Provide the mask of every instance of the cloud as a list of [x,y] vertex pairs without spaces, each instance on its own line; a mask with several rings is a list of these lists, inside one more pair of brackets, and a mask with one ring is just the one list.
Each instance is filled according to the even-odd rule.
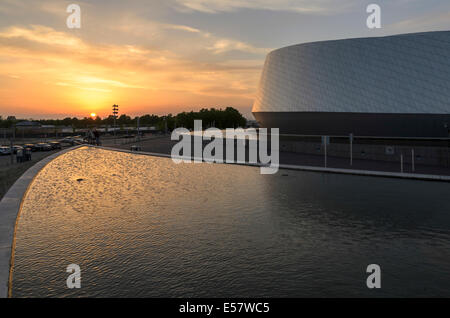
[[422,32],[425,30],[439,30],[437,29],[445,30],[449,30],[450,11],[445,11],[440,13],[428,14],[423,16],[419,16],[407,19],[391,24],[390,27],[401,32],[409,33],[416,32]]
[[55,46],[61,46],[71,48],[82,48],[83,44],[81,40],[73,36],[70,36],[63,32],[58,32],[51,28],[45,26],[37,25],[32,25],[31,28],[15,27],[14,26],[9,28],[4,31],[0,32],[0,37],[7,39],[21,38],[27,40],[35,42],[47,44]]
[[216,54],[224,53],[230,51],[239,51],[256,54],[262,54],[260,55],[267,54],[271,49],[261,48],[257,48],[253,46],[243,42],[226,39],[218,39],[214,41],[213,46],[207,48],[212,51]]
[[[128,36],[144,45],[149,42],[149,46],[167,50],[172,53],[195,59],[209,60],[211,52],[215,55],[235,51],[260,55],[261,60],[272,48],[265,48],[257,47],[252,44],[230,38],[222,37],[216,35],[190,26],[173,24],[162,23],[141,18],[135,14],[129,13],[120,18],[117,24],[112,25],[106,24],[108,28],[115,32],[121,32],[120,37]],[[178,32],[178,34],[168,33],[169,32]]]
[[[246,104],[250,106],[262,66],[263,59],[238,59],[222,58],[217,61],[198,61],[187,58],[182,54],[165,49],[151,48],[134,44],[93,43],[75,36],[71,31],[64,32],[40,25],[34,25],[29,27],[13,26],[0,30],[0,75],[9,76],[13,74],[22,80],[15,84],[11,79],[5,88],[4,102],[35,105],[45,103],[46,108],[58,108],[54,103],[63,101],[79,109],[97,109],[98,105],[109,105],[122,98],[126,98],[122,103],[140,105],[145,105],[147,100],[151,100],[150,105],[159,105],[164,102],[172,105],[182,103],[200,101],[216,104],[214,100],[224,102],[229,97],[229,103]],[[217,38],[202,32],[175,27],[175,32],[187,32],[199,37],[203,46],[197,49],[213,55],[236,50],[258,53],[263,53],[262,49],[255,48],[242,42]],[[35,91],[32,101],[28,96],[17,95],[17,91],[24,89]]]
[[[100,1],[95,3],[80,1],[82,12],[82,28],[78,30],[66,29],[67,5],[71,1],[53,0],[37,0],[30,3],[24,0],[1,0],[0,5],[0,76],[2,80],[0,108],[5,109],[45,109],[45,113],[55,113],[63,109],[77,114],[87,108],[101,114],[98,106],[109,110],[110,103],[121,103],[130,107],[169,107],[189,108],[228,105],[248,107],[249,112],[266,53],[272,49],[257,46],[245,40],[214,34],[190,19],[178,24],[157,14],[148,14],[146,2],[137,2],[131,6],[123,2],[115,2],[104,8]],[[152,7],[152,13],[161,9],[159,4]]]
[[193,33],[199,33],[202,32],[198,29],[183,25],[179,25],[167,24],[165,26],[167,29],[180,30]]
[[235,11],[241,9],[251,9],[275,11],[288,11],[309,14],[327,14],[336,12],[347,9],[350,6],[354,5],[357,2],[353,0],[343,0],[338,2],[330,0],[256,0],[176,0],[181,10],[188,10],[206,13],[214,13]]
[[0,12],[3,12],[9,14],[13,13],[18,10],[25,10],[28,8],[27,7],[26,3],[20,1],[14,0],[2,0],[0,4]]

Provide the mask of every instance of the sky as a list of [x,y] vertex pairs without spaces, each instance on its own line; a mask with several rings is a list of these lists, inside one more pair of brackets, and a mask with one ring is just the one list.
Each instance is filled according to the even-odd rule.
[[[159,115],[212,107],[220,108],[231,106],[238,109],[248,118],[252,118],[251,109],[266,55],[271,50],[285,46],[314,41],[360,37],[365,37],[450,29],[450,0],[444,0],[223,0],[95,0],[89,1],[65,0],[0,0],[0,116],[12,115],[22,118],[46,118],[85,117],[94,112],[102,117],[110,115],[112,104],[119,104],[120,112],[133,116],[151,113]],[[381,29],[368,29],[366,8],[371,2],[381,6]],[[69,15],[65,9],[72,3],[81,6],[81,29],[68,29],[66,22]]]

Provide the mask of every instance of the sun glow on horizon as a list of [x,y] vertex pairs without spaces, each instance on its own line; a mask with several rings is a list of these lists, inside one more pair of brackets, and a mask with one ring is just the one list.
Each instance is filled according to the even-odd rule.
[[[206,107],[224,107],[231,106],[249,111],[252,104],[265,54],[270,49],[253,47],[252,45],[181,25],[166,24],[150,19],[139,19],[133,10],[125,14],[116,14],[122,25],[133,25],[132,28],[111,25],[109,16],[104,16],[99,4],[98,10],[91,9],[98,23],[85,25],[79,30],[67,29],[65,23],[52,25],[30,24],[26,21],[22,24],[0,25],[0,103],[0,115],[8,115],[40,117],[47,115],[62,117],[83,116],[95,109],[97,114],[108,114],[113,103],[124,105],[123,112],[130,114],[158,113],[163,114],[194,110]],[[54,13],[36,8],[36,15],[48,16]],[[47,3],[56,3],[56,0],[43,0]],[[0,4],[0,18],[3,12]],[[65,15],[65,9],[59,13]],[[110,38],[104,35],[115,35]]]

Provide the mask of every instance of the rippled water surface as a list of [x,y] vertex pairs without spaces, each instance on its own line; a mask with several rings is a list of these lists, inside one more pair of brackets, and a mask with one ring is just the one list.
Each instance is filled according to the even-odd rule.
[[[174,164],[170,159],[87,148],[82,148],[62,155],[49,164],[38,174],[26,196],[18,225],[13,283],[13,296],[132,296],[140,297],[261,296],[450,296],[450,187],[448,183],[440,183],[313,173],[284,170],[275,175],[260,175],[258,168],[232,165],[210,164]],[[366,286],[366,266],[373,263],[380,264],[382,271],[382,289],[370,291]],[[66,284],[66,266],[72,263],[80,265],[82,273],[81,289],[67,289]]]

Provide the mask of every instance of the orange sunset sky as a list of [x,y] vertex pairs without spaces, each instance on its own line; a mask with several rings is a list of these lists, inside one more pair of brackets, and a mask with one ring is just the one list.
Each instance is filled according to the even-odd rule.
[[156,9],[162,17],[168,9],[158,8],[161,4],[149,2],[136,2],[136,6],[104,1],[77,2],[81,8],[81,29],[69,29],[66,24],[68,4],[76,2],[56,1],[39,1],[1,0],[0,5],[0,14],[11,19],[11,23],[0,28],[0,76],[1,116],[14,115],[18,117],[49,117],[86,116],[93,111],[103,117],[110,113],[112,104],[120,104],[122,113],[133,114],[152,113],[163,114],[214,106],[219,107],[234,106],[249,116],[255,90],[267,49],[255,47],[240,41],[218,36],[208,32],[181,24],[158,21],[141,14],[141,9]]
[[[133,116],[148,113],[163,114],[194,110],[204,107],[222,107],[231,106],[239,109],[246,117],[251,118],[251,109],[266,54],[274,48],[310,41],[361,36],[374,36],[449,28],[449,1],[378,1],[390,7],[383,30],[370,31],[365,26],[365,2],[350,0],[335,1],[325,0],[308,1],[304,0],[255,1],[245,0],[203,0],[129,1],[107,0],[88,1],[38,0],[0,0],[0,116],[14,115],[21,118],[43,118],[84,117],[94,112],[103,117],[110,114],[112,104],[120,104],[120,112]],[[69,29],[66,24],[67,16],[66,8],[71,2],[81,6],[81,29]]]

